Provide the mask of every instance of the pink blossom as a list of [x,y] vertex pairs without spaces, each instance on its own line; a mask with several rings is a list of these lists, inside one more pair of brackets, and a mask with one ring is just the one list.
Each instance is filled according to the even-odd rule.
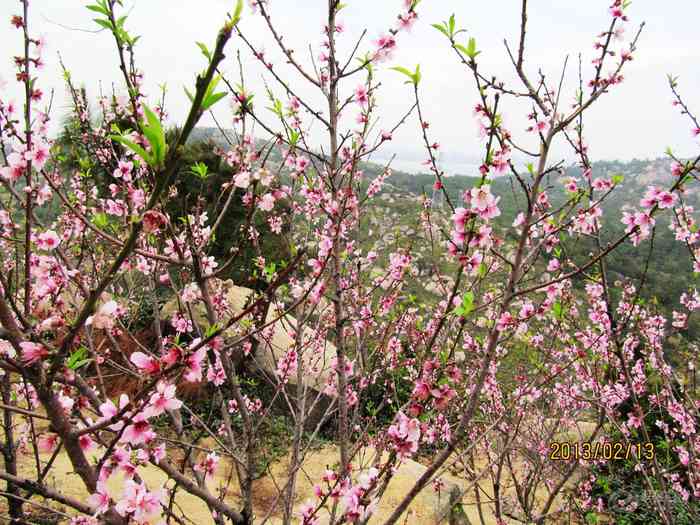
[[303,173],[306,169],[310,163],[309,159],[308,158],[303,156],[300,156],[296,158],[295,165],[295,170],[299,173]]
[[32,162],[32,166],[38,171],[42,170],[45,164],[49,157],[49,148],[46,143],[41,141],[37,141],[32,144],[32,149],[25,154],[26,160]]
[[22,176],[26,168],[27,164],[24,156],[17,152],[12,152],[7,157],[8,166],[6,167],[0,168],[0,174],[5,181],[14,182]]
[[133,163],[125,161],[119,161],[118,166],[113,172],[113,176],[118,179],[122,179],[127,182],[131,181],[131,175],[133,168]]
[[462,207],[456,208],[452,218],[455,230],[459,232],[464,232],[466,224],[467,218],[469,217],[469,213],[466,209]]
[[143,214],[143,228],[145,232],[150,233],[158,232],[162,229],[167,225],[168,221],[167,217],[162,213],[158,211],[154,210],[149,210]]
[[301,525],[319,525],[320,522],[318,518],[314,516],[315,509],[315,505],[311,502],[306,502],[299,507],[298,513],[301,520]]
[[98,482],[96,492],[90,495],[88,499],[88,504],[94,508],[94,512],[98,515],[107,512],[111,504],[111,499],[103,482]]
[[137,523],[142,524],[146,524],[150,518],[160,510],[161,503],[165,502],[165,493],[163,489],[157,491],[149,492],[143,483],[137,483],[132,480],[127,480],[124,485],[124,490],[122,496],[116,504],[115,509],[118,514],[125,517],[130,516]]
[[131,354],[129,359],[138,369],[150,375],[153,375],[159,373],[161,368],[159,361],[152,357],[142,352],[135,352]]
[[37,441],[37,447],[41,453],[52,453],[55,449],[58,443],[59,437],[57,434],[49,433],[45,433],[38,436]]
[[672,207],[676,203],[677,199],[676,195],[666,191],[660,192],[657,197],[658,203],[659,208],[664,209]]
[[367,88],[364,84],[359,84],[355,90],[355,102],[363,106],[367,106],[369,100]]
[[[128,405],[129,401],[129,397],[125,394],[121,394],[119,400],[119,409],[111,400],[107,400],[99,406],[100,413],[102,414],[102,418],[99,419],[99,423],[110,420],[115,417],[118,413]],[[118,422],[108,427],[112,430],[118,431],[123,427],[123,423]]]
[[292,348],[287,351],[285,355],[280,358],[277,365],[277,376],[281,383],[286,383],[293,374],[295,374],[298,368],[298,356],[295,349]]
[[376,49],[374,57],[377,61],[383,61],[387,60],[391,57],[396,46],[396,41],[393,35],[389,34],[380,36],[374,43],[377,49]]
[[404,14],[400,14],[398,17],[399,21],[398,25],[398,29],[401,30],[410,31],[415,22],[417,18],[417,15],[415,11],[410,11]]
[[234,179],[234,184],[236,187],[244,189],[248,187],[250,184],[251,177],[249,172],[244,171],[236,175]]
[[412,396],[419,400],[423,400],[427,399],[430,395],[430,389],[428,385],[423,381],[418,381],[413,389]]
[[490,185],[483,185],[480,187],[471,189],[468,195],[471,204],[471,208],[483,218],[492,218],[501,214],[497,207],[497,204],[501,197],[495,197],[491,194]]
[[87,325],[91,325],[96,329],[102,329],[109,330],[114,326],[116,313],[118,309],[117,301],[111,300],[105,303],[100,307],[95,315],[88,318],[86,322]]
[[87,434],[82,434],[84,435],[79,436],[78,440],[80,448],[84,452],[91,452],[97,447],[97,443]]
[[30,365],[46,358],[49,354],[48,350],[42,344],[30,342],[23,342],[19,343],[22,353],[22,360],[25,364]]
[[201,299],[201,291],[199,287],[196,283],[188,283],[183,289],[181,296],[182,301],[186,303],[193,303]]
[[389,427],[387,434],[391,440],[394,448],[397,452],[398,456],[403,459],[411,456],[418,450],[418,442],[420,438],[420,423],[416,418],[410,419],[402,412],[399,412],[397,416],[397,423]]
[[57,248],[60,243],[60,239],[58,235],[53,231],[49,230],[38,235],[37,239],[37,243],[40,249],[45,250],[52,250]]
[[567,191],[572,192],[574,193],[578,191],[578,188],[577,183],[575,179],[571,178],[567,183],[565,187],[566,187]]
[[182,406],[182,402],[175,397],[176,393],[176,386],[159,381],[157,385],[156,392],[151,395],[147,412],[149,417],[157,416],[168,410],[177,410]]
[[182,378],[189,382],[198,382],[202,380],[202,362],[206,355],[206,349],[202,347],[186,359],[186,371]]
[[442,384],[440,387],[432,389],[430,393],[434,399],[435,407],[436,409],[441,411],[447,408],[451,400],[456,394],[456,392],[446,384]]
[[682,175],[684,171],[684,166],[681,164],[677,162],[673,162],[671,167],[672,173],[673,175],[678,177]]
[[131,444],[132,445],[137,445],[150,442],[151,440],[155,438],[155,434],[151,428],[151,427],[146,419],[144,414],[136,414],[131,425],[127,426],[122,436],[122,442]]
[[269,212],[273,209],[275,204],[275,200],[274,196],[270,193],[265,193],[262,197],[259,202],[259,207],[261,210]]
[[211,452],[199,463],[193,467],[195,471],[204,474],[205,478],[213,476],[215,472],[219,462],[220,458],[215,452]]
[[515,229],[519,227],[525,223],[525,214],[521,211],[516,217],[512,225]]
[[166,456],[166,448],[164,442],[152,449],[152,456],[154,463],[158,463],[163,460]]

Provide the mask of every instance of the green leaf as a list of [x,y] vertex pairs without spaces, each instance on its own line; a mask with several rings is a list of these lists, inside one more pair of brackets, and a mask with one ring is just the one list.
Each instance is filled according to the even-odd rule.
[[454,35],[455,25],[456,23],[455,18],[455,14],[452,14],[449,19],[449,32],[450,36]]
[[106,16],[108,17],[109,13],[104,7],[97,5],[89,5],[88,4],[87,9],[97,12]]
[[562,320],[563,318],[563,307],[561,303],[559,302],[555,302],[552,306],[552,310],[554,314],[557,319]]
[[210,61],[211,61],[211,53],[205,44],[201,42],[196,42],[196,44],[202,52],[203,55]]
[[406,83],[411,83],[417,86],[421,79],[420,66],[417,64],[415,72],[412,72],[406,68],[399,66],[392,67],[391,69],[400,73],[406,76],[411,80]]
[[190,91],[186,88],[184,88],[184,90],[186,94],[190,101],[191,102],[195,101],[194,100],[194,97]]
[[241,18],[243,7],[243,0],[237,0],[233,15],[232,17],[231,24],[235,26],[240,20]]
[[152,156],[143,149],[143,148],[132,141],[122,136],[118,135],[111,135],[110,138],[115,141],[123,145],[135,153],[145,161],[149,165],[153,165],[153,160]]
[[465,317],[474,310],[474,296],[473,292],[469,291],[464,296],[461,305],[455,309],[455,314],[462,317]]
[[94,215],[93,216],[92,221],[95,226],[101,229],[103,229],[107,227],[109,221],[107,215],[103,212],[99,212]]
[[263,270],[266,278],[266,281],[271,282],[274,275],[276,271],[276,263],[272,262],[265,266]]
[[402,73],[410,78],[412,78],[413,75],[411,71],[406,68],[400,66],[396,66],[389,69]]
[[221,92],[210,95],[202,104],[202,108],[204,111],[208,109],[228,94],[225,92]]
[[476,58],[480,53],[476,48],[476,41],[474,37],[469,38],[466,54],[472,59],[472,60]]
[[202,103],[202,110],[207,110],[217,102],[223,98],[227,94],[224,92],[218,93],[214,93],[214,91],[219,82],[221,77],[218,75],[211,79],[211,81],[205,92]]
[[295,146],[297,144],[300,137],[300,133],[296,130],[292,129],[289,134],[289,138],[288,140],[291,146]]
[[215,324],[211,325],[206,329],[205,334],[205,338],[211,337],[214,333],[215,333],[221,328],[218,323],[213,323]]
[[621,174],[616,174],[611,177],[612,183],[616,185],[622,183],[624,180],[624,176]]
[[455,43],[454,46],[455,48],[461,52],[466,55],[468,55],[468,48],[463,45]]
[[112,31],[113,27],[110,21],[105,19],[93,19],[94,22],[110,31]]
[[282,118],[283,116],[283,108],[281,100],[277,99],[273,99],[273,105],[267,109],[274,113],[279,117]]
[[87,358],[88,350],[82,345],[81,347],[70,355],[68,360],[66,364],[68,368],[72,370],[76,370],[90,362],[91,360]]
[[202,162],[198,162],[190,167],[190,172],[195,175],[202,179],[206,179],[208,176],[208,168],[206,164]]
[[442,24],[431,24],[431,26],[439,31],[447,37],[449,38],[449,32],[444,23]]
[[416,85],[418,85],[422,77],[420,70],[420,66],[421,65],[417,64],[413,78],[415,86]]
[[160,121],[156,114],[150,108],[144,104],[143,107],[146,118],[146,123],[142,123],[142,130],[144,135],[148,140],[151,147],[152,156],[155,166],[151,167],[159,167],[163,165],[165,158],[167,147],[164,130]]

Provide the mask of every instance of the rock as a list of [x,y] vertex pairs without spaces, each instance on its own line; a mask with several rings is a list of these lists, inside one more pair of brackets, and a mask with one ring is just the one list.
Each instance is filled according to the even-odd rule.
[[[448,474],[440,478],[443,483],[442,489],[437,493],[433,488],[432,483],[427,486],[418,494],[399,521],[424,525],[436,525],[442,523],[470,523],[466,521],[452,521],[452,516],[458,517],[464,492],[463,481]],[[399,467],[389,483],[378,507],[369,521],[370,525],[384,523],[409,490],[413,487],[417,479],[426,471],[426,467],[415,461],[407,460]],[[303,463],[304,475],[297,478],[297,492],[295,496],[295,505],[297,509],[307,501],[313,499],[313,484],[319,480],[327,468],[337,465],[339,458],[338,448],[329,446],[307,454]],[[365,448],[360,451],[353,462],[357,475],[370,467],[377,452],[371,448]],[[272,473],[278,485],[286,478],[287,459],[273,466]],[[327,524],[327,514],[321,513],[321,524]]]
[[[323,392],[330,376],[335,373],[330,363],[336,355],[336,347],[328,341],[319,342],[312,328],[304,325],[301,337],[302,345],[298,352],[303,372],[301,385],[297,384],[297,374],[292,374],[288,379],[288,392],[300,402],[303,396],[306,400],[305,407],[313,407],[307,419],[307,429],[315,429],[334,400]],[[271,305],[266,316],[266,322],[272,326],[271,334],[268,338],[260,334],[256,337],[258,344],[255,353],[245,364],[273,379],[276,375],[277,365],[280,358],[286,354],[289,349],[295,346],[296,342],[293,336],[297,330],[297,320],[290,314],[281,316],[282,306],[279,311]],[[253,289],[237,286],[229,280],[219,283],[225,290],[225,294],[233,316],[239,315],[250,303]],[[173,298],[161,308],[161,317],[168,319],[178,310],[177,299]],[[193,315],[198,324],[207,325],[204,305],[199,301],[193,311]],[[239,327],[234,324],[224,335],[225,339],[230,340],[236,338]]]
[[[432,483],[425,487],[417,496],[404,515],[416,523],[431,525],[435,525],[448,522],[450,517],[453,513],[453,507],[462,500],[463,490],[461,486],[453,480],[444,478],[440,479],[444,484],[443,488],[438,492],[433,489]],[[383,523],[414,485],[417,479],[426,471],[426,467],[414,461],[408,460],[401,466],[391,480],[383,497],[378,510],[369,523]]]

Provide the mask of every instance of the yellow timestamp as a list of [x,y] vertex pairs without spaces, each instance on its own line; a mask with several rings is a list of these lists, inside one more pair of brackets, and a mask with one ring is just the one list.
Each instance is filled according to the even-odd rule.
[[654,459],[655,455],[655,445],[649,442],[641,443],[635,443],[611,442],[554,442],[550,443],[549,459],[555,461],[583,460],[588,461],[604,460],[608,461],[636,459],[650,461]]

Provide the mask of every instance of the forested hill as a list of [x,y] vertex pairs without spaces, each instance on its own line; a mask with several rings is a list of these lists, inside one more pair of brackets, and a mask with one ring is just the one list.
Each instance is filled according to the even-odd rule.
[[[616,250],[608,260],[608,269],[612,280],[628,278],[638,281],[646,272],[644,294],[648,300],[657,301],[661,310],[669,317],[683,291],[696,285],[696,279],[686,247],[675,239],[672,231],[668,228],[669,218],[666,213],[658,219],[653,241],[645,241],[637,248],[626,242]],[[672,186],[671,162],[665,159],[654,160],[604,161],[593,163],[593,177],[623,176],[623,180],[604,203],[603,229],[606,235],[603,241],[611,240],[623,233],[625,227],[620,221],[623,211],[630,208],[639,208],[639,202],[650,184],[664,189]],[[428,174],[416,175],[393,170],[382,191],[394,204],[390,206],[400,214],[413,215],[417,213],[415,196],[433,194],[434,175]],[[501,177],[492,181],[492,192],[501,198],[499,205],[502,213],[495,221],[499,227],[508,228],[525,203],[517,182],[511,177]],[[576,175],[580,182],[580,167],[567,167],[562,173],[549,176],[544,185],[552,203],[562,202],[566,197],[564,184],[567,178]],[[460,203],[462,193],[478,183],[477,177],[456,175],[443,178],[445,187],[453,202]],[[197,128],[193,140],[209,142],[226,149],[229,143],[216,128]],[[595,248],[591,243],[582,242],[566,247],[570,254],[584,256]],[[383,172],[384,167],[373,163],[363,163],[362,168],[368,180]],[[687,204],[700,208],[700,193],[691,187],[683,197]],[[398,220],[406,227],[414,227],[416,217],[408,216]],[[688,335],[700,335],[700,325],[691,322]],[[381,206],[388,206],[388,200],[379,200]]]
[[[628,278],[638,282],[645,275],[644,296],[649,300],[657,302],[662,312],[670,316],[682,292],[697,285],[697,278],[693,271],[691,259],[685,245],[675,239],[674,234],[669,228],[670,217],[664,213],[657,220],[653,241],[645,241],[635,248],[631,243],[625,243],[616,250],[608,260],[608,269],[612,280]],[[625,227],[620,221],[623,211],[632,208],[639,209],[639,202],[650,184],[667,190],[673,183],[670,160],[662,159],[648,161],[634,160],[630,162],[598,162],[593,165],[593,177],[620,175],[625,177],[604,203],[603,229],[605,233],[604,242],[615,238],[623,233]],[[510,225],[525,203],[516,181],[508,176],[492,181],[492,192],[501,197],[500,206],[502,215],[495,220],[502,228]],[[413,175],[395,172],[387,181],[400,192],[432,195],[434,178],[431,174]],[[552,202],[562,201],[565,197],[564,180],[573,175],[580,175],[580,168],[570,167],[561,175],[552,176],[545,184]],[[444,177],[444,185],[453,200],[459,202],[462,193],[477,184],[478,178],[462,176]],[[592,243],[583,242],[569,247],[569,253],[579,254],[582,258],[595,248]],[[690,189],[682,196],[685,202],[696,209],[700,206],[700,195],[697,189]],[[694,337],[700,334],[700,324],[691,322],[687,336]]]

